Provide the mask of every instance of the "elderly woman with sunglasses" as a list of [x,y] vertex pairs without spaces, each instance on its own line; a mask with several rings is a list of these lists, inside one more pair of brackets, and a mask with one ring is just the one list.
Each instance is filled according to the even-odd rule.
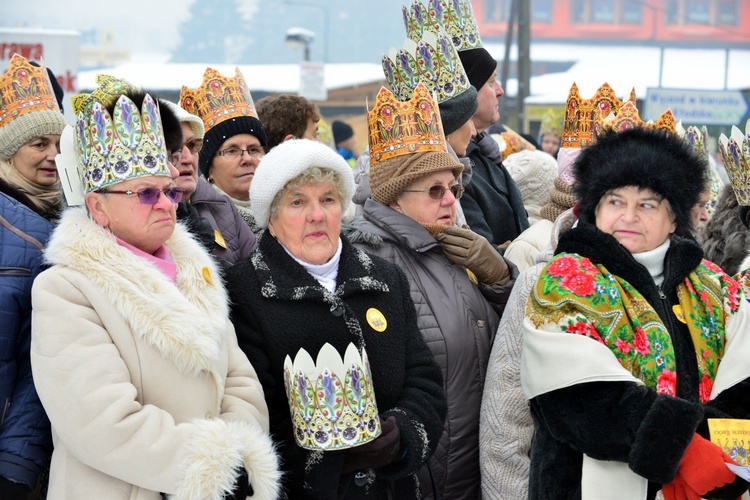
[[[424,338],[442,369],[448,403],[448,416],[438,448],[430,462],[438,497],[443,498],[480,498],[478,438],[480,405],[484,378],[493,338],[517,273],[515,266],[504,259],[488,241],[468,228],[456,226],[456,200],[464,193],[459,181],[463,168],[446,150],[443,132],[429,137],[404,137],[401,142],[414,144],[439,143],[428,150],[388,157],[389,145],[376,143],[384,136],[376,129],[377,104],[369,116],[371,157],[370,176],[371,198],[365,201],[363,214],[351,222],[355,229],[348,237],[357,247],[399,265],[406,274],[410,284],[412,298],[417,308],[418,324]],[[423,474],[421,483],[429,488],[431,476]],[[410,114],[401,117],[408,121]]]
[[268,433],[268,412],[255,371],[239,348],[229,316],[227,296],[214,261],[181,225],[175,223],[175,207],[184,192],[172,182],[157,104],[147,94],[140,109],[124,94],[106,109],[94,98],[82,108],[73,137],[63,135],[61,165],[77,164],[83,182],[85,206],[67,209],[51,238],[45,255],[52,267],[39,275],[32,290],[32,370],[38,393],[51,422],[54,442],[48,497],[63,499],[136,499],[161,500],[163,496],[185,499],[255,498],[276,499],[279,487],[278,460]]

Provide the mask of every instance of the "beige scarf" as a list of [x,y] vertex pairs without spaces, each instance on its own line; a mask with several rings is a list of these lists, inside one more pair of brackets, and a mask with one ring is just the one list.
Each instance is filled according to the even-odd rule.
[[0,178],[27,196],[41,212],[46,212],[63,209],[61,181],[58,179],[52,186],[44,186],[31,181],[24,177],[13,165],[12,161],[0,161]]

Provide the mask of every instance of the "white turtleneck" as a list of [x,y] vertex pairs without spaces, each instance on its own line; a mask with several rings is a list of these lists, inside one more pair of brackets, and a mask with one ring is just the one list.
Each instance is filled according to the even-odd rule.
[[341,240],[339,237],[336,251],[332,258],[327,262],[320,265],[316,265],[308,263],[299,259],[290,252],[284,245],[279,242],[284,250],[325,288],[333,293],[335,289],[338,270],[342,246]]
[[656,285],[659,286],[664,282],[664,260],[671,241],[668,237],[663,244],[651,250],[639,253],[632,254],[633,258],[647,269],[652,277]]

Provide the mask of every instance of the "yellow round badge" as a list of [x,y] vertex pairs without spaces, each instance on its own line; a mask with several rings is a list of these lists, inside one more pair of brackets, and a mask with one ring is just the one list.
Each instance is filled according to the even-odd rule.
[[683,309],[679,304],[673,306],[673,311],[677,319],[681,322],[685,324],[687,324]]
[[366,318],[370,326],[376,331],[381,333],[385,331],[387,327],[387,322],[385,317],[378,309],[374,308],[369,308],[366,313]]

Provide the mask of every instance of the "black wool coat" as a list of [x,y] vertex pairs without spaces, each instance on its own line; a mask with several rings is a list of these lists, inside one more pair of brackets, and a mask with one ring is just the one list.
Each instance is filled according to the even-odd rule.
[[[343,238],[336,288],[333,294],[324,288],[266,231],[261,237],[259,248],[250,259],[237,264],[228,270],[227,285],[232,305],[232,317],[240,346],[251,362],[262,384],[269,409],[272,435],[282,457],[283,485],[289,498],[387,498],[387,490],[394,492],[397,498],[417,498],[418,490],[415,473],[429,458],[438,443],[447,411],[441,372],[419,331],[406,277],[397,266],[355,249]],[[369,359],[380,417],[384,420],[394,415],[400,432],[402,460],[368,473],[368,483],[358,486],[353,479],[354,474],[340,474],[347,451],[311,452],[296,445],[283,380],[283,364],[287,354],[293,359],[300,348],[306,349],[314,358],[325,342],[334,346],[343,357],[347,344],[364,345]],[[370,326],[364,314],[371,308],[377,308],[388,322],[385,331],[379,333]]]
[[[709,439],[708,418],[750,418],[750,380],[746,380],[724,391],[711,401],[700,404],[698,371],[694,348],[687,326],[676,320],[671,307],[678,303],[676,287],[702,260],[702,249],[692,240],[674,236],[665,257],[664,282],[658,288],[647,269],[635,260],[630,252],[612,236],[583,221],[579,221],[579,225],[562,235],[555,253],[576,253],[606,267],[609,272],[624,279],[640,292],[657,313],[669,332],[674,344],[677,369],[677,397],[658,395],[655,390],[630,382],[594,382],[582,383],[540,395],[531,400],[531,411],[535,426],[535,435],[532,447],[529,492],[532,499],[580,499],[582,453],[596,459],[626,462],[634,472],[649,479],[648,499],[653,499],[661,486],[674,478],[680,461],[695,432]],[[739,478],[733,483],[709,493],[706,498],[736,499],[747,489],[747,483]]]

